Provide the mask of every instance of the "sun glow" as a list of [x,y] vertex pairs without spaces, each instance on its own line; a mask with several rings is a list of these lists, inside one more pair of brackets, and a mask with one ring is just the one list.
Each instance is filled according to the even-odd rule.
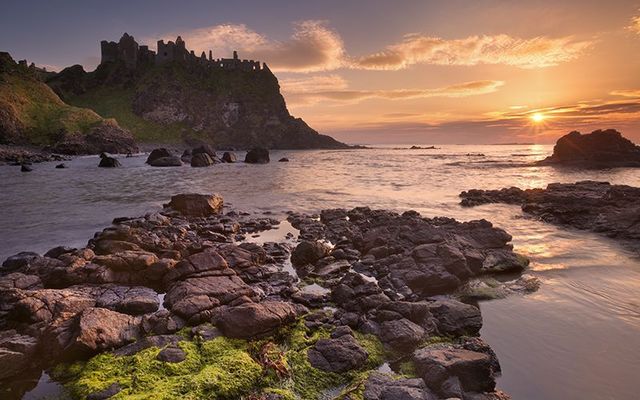
[[535,123],[540,123],[546,119],[546,116],[541,113],[535,113],[530,116],[531,120]]

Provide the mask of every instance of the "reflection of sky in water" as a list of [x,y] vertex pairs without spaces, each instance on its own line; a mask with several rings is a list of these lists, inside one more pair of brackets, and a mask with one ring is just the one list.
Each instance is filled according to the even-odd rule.
[[[426,216],[448,216],[463,220],[485,218],[512,234],[515,248],[532,259],[532,268],[543,280],[543,287],[534,295],[482,303],[485,324],[483,334],[499,355],[505,371],[499,384],[517,399],[578,399],[633,398],[640,353],[639,295],[640,287],[640,261],[611,240],[598,235],[558,227],[524,217],[516,205],[488,205],[469,209],[458,206],[458,192],[473,188],[492,189],[513,186],[524,188],[543,187],[552,182],[572,182],[589,179],[640,186],[640,174],[630,169],[591,171],[522,166],[551,153],[551,146],[444,146],[435,150],[397,150],[389,148],[351,151],[272,151],[272,160],[286,155],[292,162],[263,165],[223,164],[208,168],[152,168],[144,165],[145,157],[121,158],[124,169],[97,169],[97,157],[79,158],[67,163],[69,169],[55,170],[54,163],[36,164],[32,173],[24,174],[17,167],[0,166],[0,240],[0,259],[25,249],[43,252],[56,245],[83,245],[87,239],[117,216],[132,216],[159,209],[174,194],[187,192],[220,193],[234,208],[250,211],[272,211],[281,219],[285,210],[316,212],[324,208],[367,206],[400,210],[414,209]],[[278,228],[246,239],[260,243],[280,239],[289,228],[284,222]]]

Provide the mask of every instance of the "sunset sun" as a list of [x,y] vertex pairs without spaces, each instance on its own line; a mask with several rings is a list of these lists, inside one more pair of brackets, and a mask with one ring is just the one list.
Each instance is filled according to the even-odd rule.
[[543,122],[546,118],[546,116],[544,114],[540,113],[534,113],[534,114],[530,116],[531,120],[535,123],[537,124]]

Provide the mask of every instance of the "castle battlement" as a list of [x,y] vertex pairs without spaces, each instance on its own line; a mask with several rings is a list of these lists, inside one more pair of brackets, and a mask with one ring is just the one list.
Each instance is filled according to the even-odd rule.
[[135,69],[140,65],[158,65],[169,62],[183,62],[198,63],[213,68],[218,68],[226,70],[257,71],[264,69],[269,70],[266,64],[259,61],[242,59],[238,57],[237,51],[233,51],[233,58],[223,58],[213,59],[213,51],[209,49],[208,56],[204,51],[198,57],[193,50],[189,51],[183,39],[179,35],[174,42],[161,40],[157,41],[157,52],[151,51],[147,45],[139,45],[132,36],[125,33],[118,42],[101,41],[101,64],[111,62],[122,61],[129,69]]

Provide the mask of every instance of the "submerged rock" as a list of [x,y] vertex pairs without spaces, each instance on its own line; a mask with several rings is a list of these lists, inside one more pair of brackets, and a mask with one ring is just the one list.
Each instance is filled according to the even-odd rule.
[[21,166],[21,172],[31,172],[32,170],[32,168],[30,166],[23,164]]
[[640,167],[640,147],[622,136],[621,132],[611,129],[606,130],[596,130],[589,134],[584,134],[574,131],[558,139],[552,155],[539,162],[540,165],[565,165],[594,168],[635,167]]
[[121,167],[121,166],[120,162],[116,159],[112,157],[106,156],[103,157],[102,156],[98,166],[99,167],[106,168],[110,168]]
[[163,157],[157,158],[147,163],[151,166],[156,167],[169,167],[182,166],[182,162],[180,158],[176,156],[170,156],[166,157]]
[[190,164],[191,162],[191,167],[207,167],[213,165],[214,165],[214,161],[210,155],[206,153],[196,153],[191,156]]
[[168,149],[164,148],[157,148],[153,150],[152,150],[148,157],[147,158],[146,163],[150,165],[153,165],[154,161],[159,160],[157,159],[168,158],[173,157],[173,155]]

